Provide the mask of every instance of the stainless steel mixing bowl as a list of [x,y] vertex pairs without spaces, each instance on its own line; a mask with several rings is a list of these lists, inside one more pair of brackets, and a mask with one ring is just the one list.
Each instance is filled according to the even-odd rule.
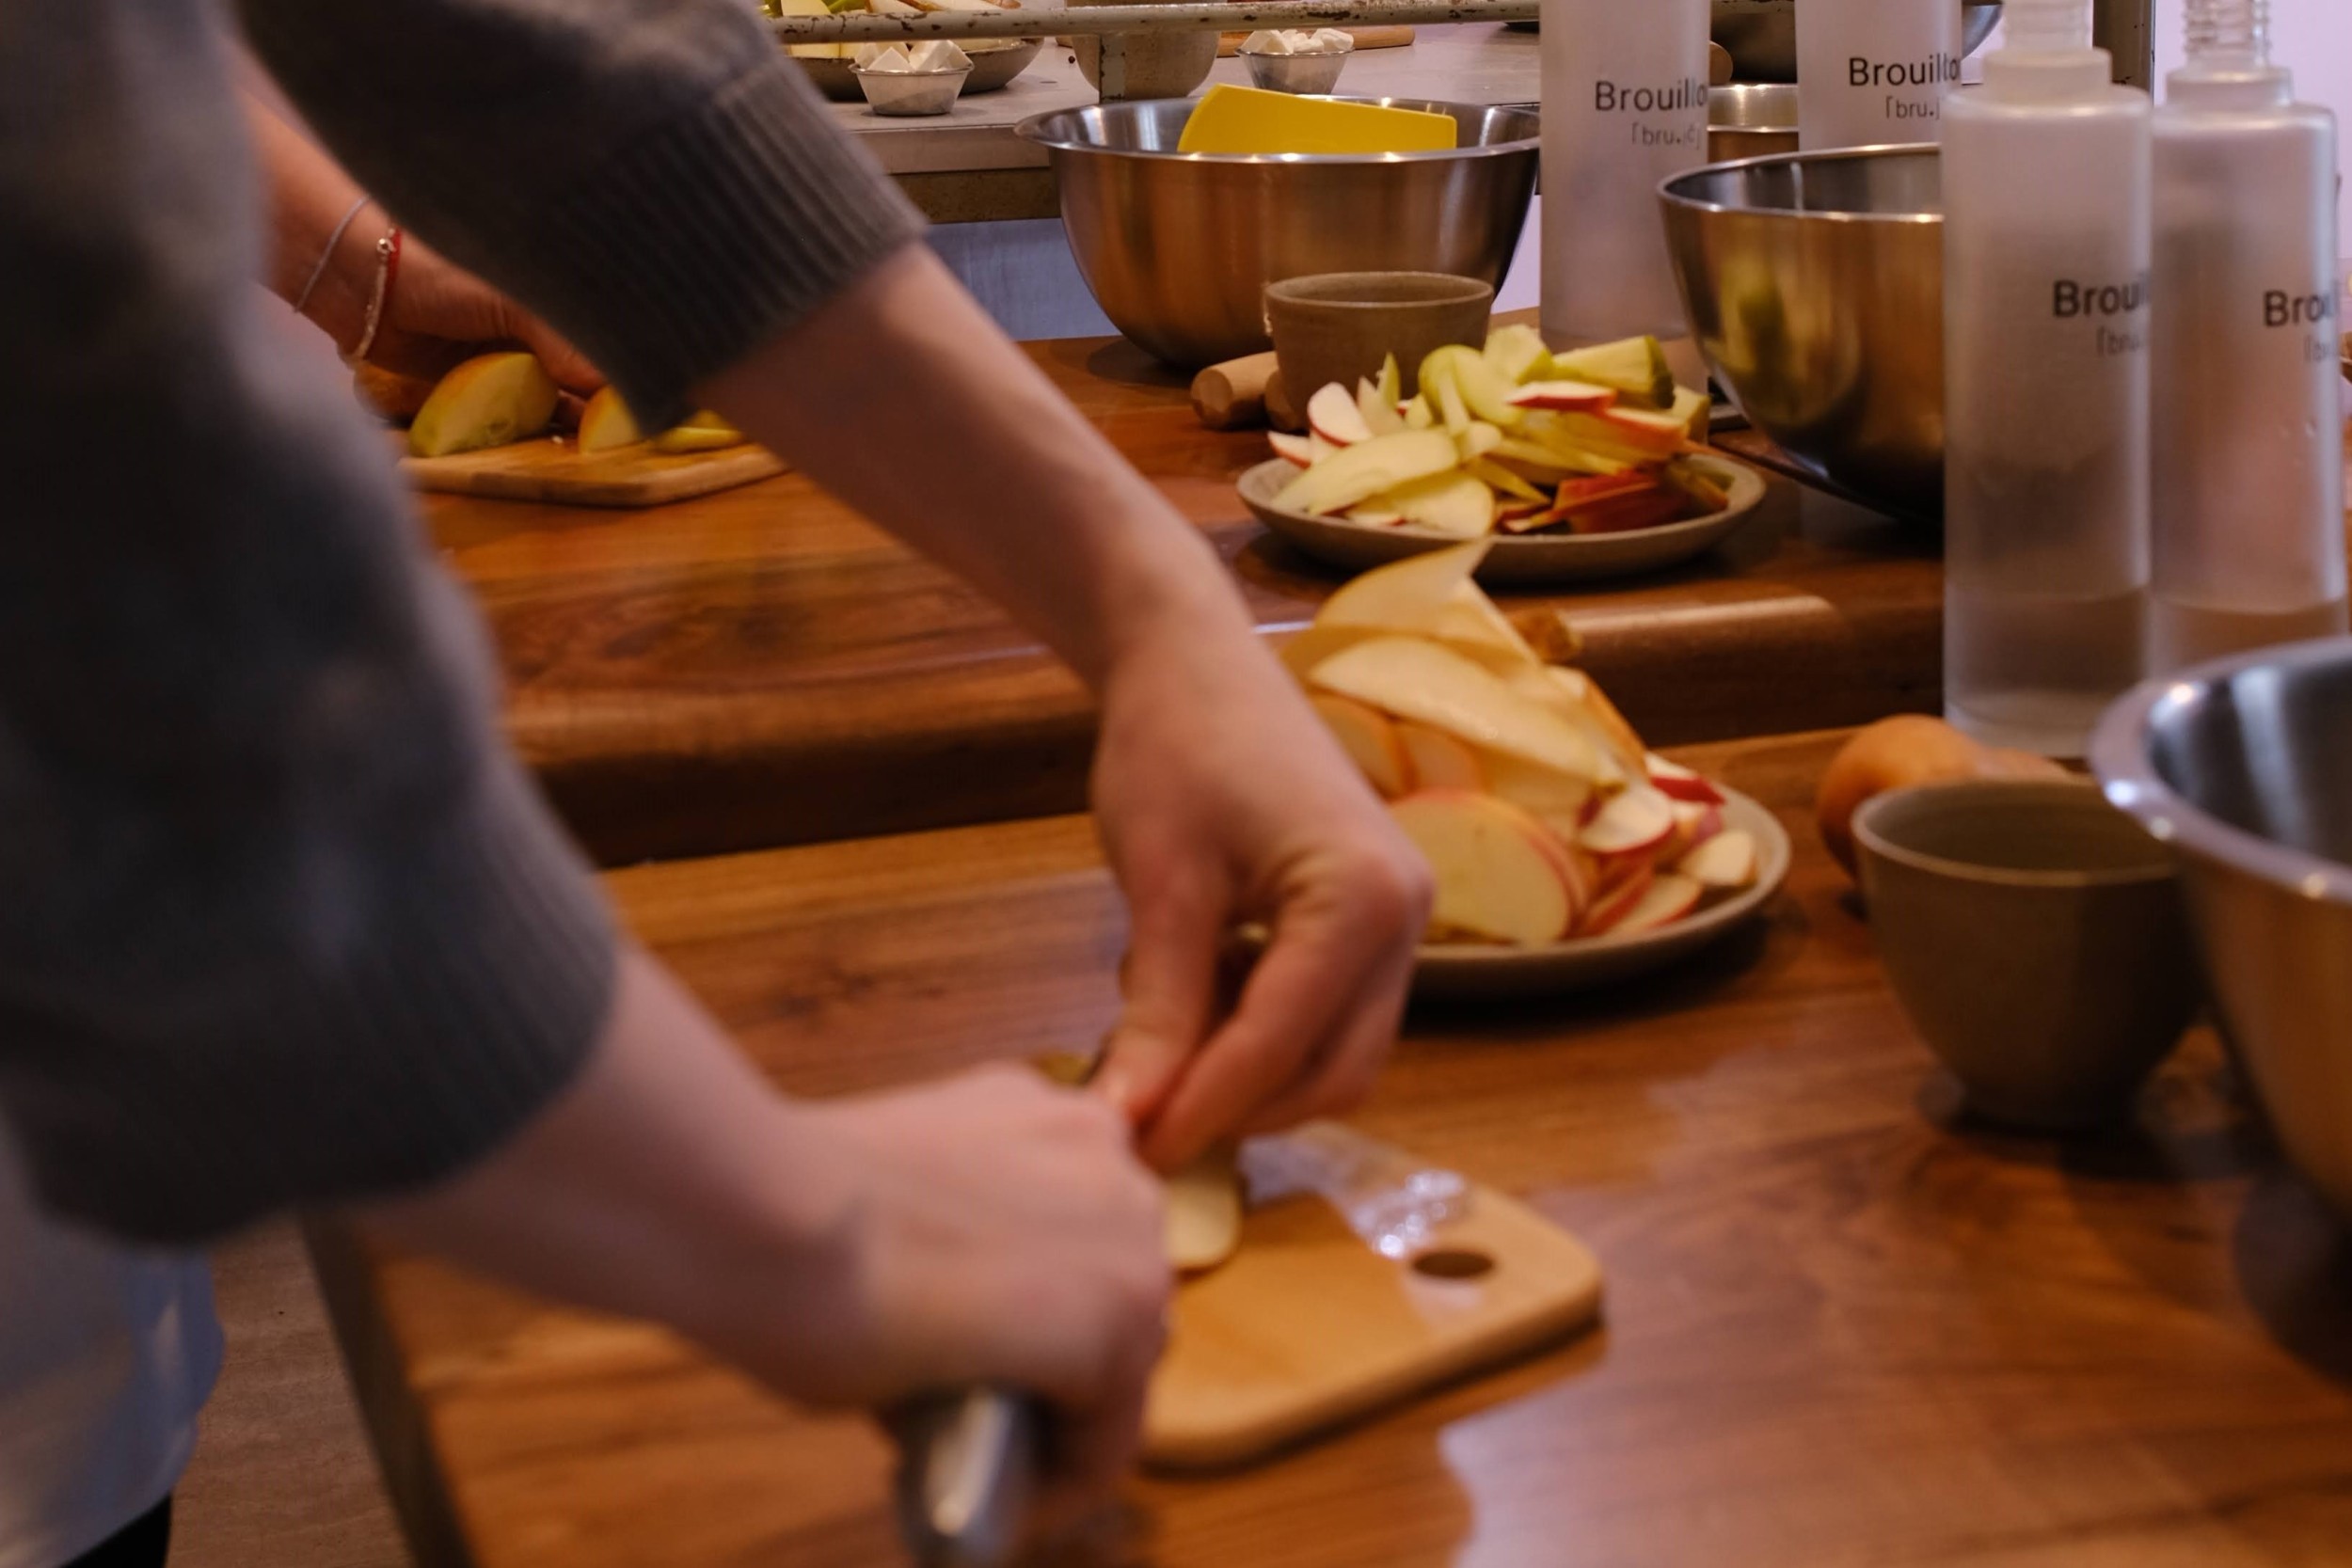
[[1822,482],[1898,515],[1941,516],[1943,455],[1943,279],[1939,155],[1924,147],[1765,157],[1702,168],[1666,182],[1661,192],[1670,246],[1692,328],[1716,379],[1752,421]]
[[1442,272],[1500,283],[1517,245],[1534,189],[1539,158],[1538,119],[1527,110],[1406,100],[1363,100],[1451,115],[1460,129],[1453,150],[1382,156],[1240,156],[1181,154],[1174,150],[1194,101],[1169,100],[1101,104],[1041,115],[1017,127],[1021,137],[1047,148],[1058,184],[1063,223],[1079,269],[1104,313],[1126,336],[1168,363],[1191,369],[1266,348],[1262,295],[1266,283],[1315,273],[1388,270]]
[[[1711,37],[1733,55],[1735,79],[1741,82],[1792,82],[1797,80],[1794,15],[1795,0],[1712,0]],[[2002,0],[1957,0],[1963,11],[1963,54],[1974,54],[1998,22],[2003,9]]]
[[2191,913],[2221,1022],[2290,1160],[2342,1214],[2352,1219],[2352,639],[2333,639],[2228,659],[2141,686],[2109,709],[2093,736],[2090,760],[2111,800],[2172,846],[2183,861]]
[[1719,85],[1709,88],[1708,162],[1716,163],[1799,151],[1798,90],[1794,85],[1761,83]]

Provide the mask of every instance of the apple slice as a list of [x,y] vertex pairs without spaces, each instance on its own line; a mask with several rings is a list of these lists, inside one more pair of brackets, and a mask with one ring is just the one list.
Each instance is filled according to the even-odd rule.
[[1537,372],[1548,371],[1550,357],[1547,344],[1539,332],[1530,325],[1514,324],[1490,332],[1482,353],[1490,370],[1506,384],[1517,385],[1530,381]]
[[1720,805],[1724,799],[1720,790],[1702,775],[1653,752],[1644,756],[1645,768],[1650,781],[1660,791],[1676,800]]
[[1214,1148],[1168,1178],[1164,1194],[1164,1243],[1169,1267],[1180,1274],[1199,1274],[1217,1267],[1230,1258],[1239,1245],[1243,1216],[1241,1180],[1233,1149]]
[[1582,505],[1563,514],[1556,508],[1552,515],[1574,534],[1596,536],[1637,531],[1681,520],[1688,515],[1688,503],[1677,492],[1656,490],[1644,494],[1627,495],[1594,503]]
[[1613,790],[1638,775],[1624,767],[1613,730],[1604,722],[1591,698],[1596,689],[1581,673],[1550,666],[1536,666],[1503,672],[1504,681],[1515,692],[1554,712],[1586,736],[1595,749],[1601,764],[1594,779],[1602,788]]
[[1384,397],[1372,380],[1365,378],[1359,381],[1356,397],[1358,411],[1368,433],[1373,436],[1397,434],[1408,428],[1395,403]]
[[682,455],[723,450],[745,444],[746,438],[740,432],[730,427],[717,428],[689,422],[660,433],[652,437],[649,444],[654,451],[668,455]]
[[1354,446],[1371,440],[1374,435],[1353,396],[1340,383],[1330,383],[1316,391],[1310,400],[1306,413],[1310,431],[1337,447]]
[[1363,527],[1386,529],[1399,526],[1406,520],[1403,513],[1377,500],[1349,509],[1344,515],[1349,521]]
[[644,438],[632,414],[614,388],[608,385],[592,394],[582,411],[577,435],[578,450],[583,453],[601,451],[637,443]]
[[1312,694],[1310,699],[1311,705],[1373,787],[1385,798],[1393,799],[1408,793],[1413,785],[1412,763],[1398,734],[1398,726],[1382,712],[1351,699],[1327,694]]
[[1377,494],[1431,475],[1448,472],[1458,466],[1458,454],[1452,436],[1434,431],[1408,431],[1401,434],[1374,437],[1342,450],[1293,479],[1272,500],[1277,509],[1324,515],[1345,510]]
[[1723,830],[1721,807],[1694,802],[1674,801],[1671,806],[1675,826],[1666,843],[1656,851],[1655,858],[1659,863],[1671,866]]
[[1465,465],[1475,463],[1499,447],[1504,438],[1501,431],[1486,421],[1473,420],[1468,429],[1455,436],[1457,449]]
[[1518,388],[1509,397],[1513,404],[1521,408],[1597,413],[1613,405],[1619,396],[1613,389],[1574,381],[1550,380],[1530,383]]
[[1465,791],[1431,790],[1417,793],[1391,805],[1391,816],[1430,863],[1437,888],[1432,921],[1435,927],[1530,947],[1558,940],[1571,927],[1578,911],[1562,868],[1564,858],[1548,831],[1515,806],[1490,796]]
[[417,413],[408,434],[409,451],[419,457],[439,457],[513,443],[541,434],[552,419],[558,399],[558,388],[535,356],[526,351],[490,353],[466,360],[444,375]]
[[1400,367],[1394,352],[1386,354],[1376,382],[1377,389],[1382,399],[1392,405],[1401,404],[1403,397]]
[[1319,453],[1315,439],[1309,436],[1294,436],[1279,432],[1269,432],[1268,438],[1271,447],[1276,455],[1301,468],[1311,467],[1318,458]]
[[1485,483],[1466,474],[1456,472],[1438,475],[1402,485],[1371,499],[1367,505],[1397,512],[1407,525],[1459,539],[1484,538],[1494,531],[1495,495]]
[[1667,841],[1676,828],[1672,801],[1654,788],[1637,784],[1612,797],[1579,837],[1580,846],[1593,854],[1607,858],[1653,852]]
[[1398,411],[1408,430],[1429,430],[1436,427],[1437,419],[1429,402],[1424,396],[1418,395],[1412,399],[1400,404]]
[[1432,351],[1424,360],[1420,378],[1426,387],[1435,376],[1441,388],[1450,387],[1458,394],[1470,417],[1507,430],[1518,423],[1524,414],[1512,401],[1513,384],[1498,374],[1480,352],[1462,345],[1444,345]]
[[1465,471],[1487,485],[1497,493],[1499,504],[1507,506],[1513,503],[1549,510],[1551,499],[1518,474],[1481,456],[1466,463]]
[[1530,533],[1550,526],[1549,503],[1510,500],[1498,503],[1495,528],[1501,532],[1515,535]]
[[1642,895],[1612,927],[1619,935],[1629,936],[1661,928],[1687,917],[1697,906],[1706,891],[1693,878],[1676,874],[1654,876]]
[[1522,808],[1573,842],[1578,838],[1599,785],[1589,776],[1564,773],[1512,755],[1496,753],[1486,760],[1487,791]]
[[1656,879],[1654,868],[1646,862],[1629,862],[1630,872],[1613,880],[1604,879],[1601,892],[1588,906],[1575,929],[1575,935],[1581,938],[1602,936],[1618,927],[1646,895]]
[[1415,789],[1455,789],[1482,793],[1488,792],[1488,767],[1475,749],[1442,730],[1411,721],[1400,721],[1395,726],[1396,735],[1406,755]]
[[1378,636],[1346,648],[1315,665],[1309,679],[1315,689],[1364,701],[1396,717],[1428,724],[1486,750],[1516,755],[1571,775],[1599,777],[1607,763],[1590,735],[1562,715],[1514,691],[1495,673],[1447,646],[1417,638]]
[[1552,356],[1551,375],[1581,380],[1614,388],[1626,397],[1656,409],[1671,407],[1676,388],[1672,373],[1661,346],[1654,337],[1639,337],[1593,346]]
[[1612,429],[1618,438],[1654,452],[1661,458],[1676,455],[1689,439],[1687,420],[1668,411],[1656,411],[1617,404],[1592,416]]
[[1347,628],[1432,637],[1499,672],[1540,664],[1534,651],[1471,578],[1489,547],[1485,542],[1474,541],[1395,562],[1356,578],[1334,593],[1316,616],[1315,627]]
[[1676,864],[1675,872],[1696,881],[1704,890],[1716,891],[1742,889],[1753,884],[1757,878],[1758,857],[1754,836],[1743,831],[1733,830],[1720,832],[1701,843]]

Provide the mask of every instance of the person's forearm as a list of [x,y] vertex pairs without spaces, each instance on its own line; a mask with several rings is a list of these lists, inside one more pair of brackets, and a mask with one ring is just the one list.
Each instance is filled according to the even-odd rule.
[[1091,683],[1098,683],[1127,647],[1183,627],[1200,639],[1248,627],[1244,608],[1209,545],[1002,333],[927,248],[911,245],[860,280],[803,324],[699,388],[708,403],[876,521],[963,576],[1047,641]]
[[[852,1288],[846,1206],[835,1165],[818,1154],[817,1127],[768,1086],[703,1009],[649,956],[634,950],[623,954],[613,1010],[582,1076],[502,1149],[430,1193],[358,1212],[395,1239],[558,1299],[673,1324],[740,1359],[760,1345],[773,1357],[814,1334],[818,1317],[847,1313],[844,1293]],[[771,1360],[750,1370],[788,1386],[807,1383],[810,1371]],[[755,1304],[763,1322],[745,1321],[744,1305]]]
[[357,345],[363,334],[376,245],[389,220],[329,156],[248,89],[240,91],[246,121],[269,193],[270,222],[265,283],[278,297],[298,308],[345,352]]

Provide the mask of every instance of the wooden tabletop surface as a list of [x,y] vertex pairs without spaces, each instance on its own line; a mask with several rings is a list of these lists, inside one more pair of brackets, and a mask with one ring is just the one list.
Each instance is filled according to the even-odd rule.
[[[989,604],[793,474],[718,497],[644,512],[598,512],[449,497],[427,498],[428,518],[452,564],[482,595],[505,663],[513,736],[592,853],[611,864],[1080,810],[1092,723],[1077,683]],[[1762,513],[1724,550],[1686,569],[1569,595],[1590,641],[1589,665],[1639,723],[1666,743],[1831,726],[1936,704],[1940,679],[1940,582],[1935,538],[1775,479]],[[1260,622],[1275,632],[1303,624],[1339,578],[1267,537],[1238,503],[1232,482],[1267,453],[1262,435],[1205,432],[1191,415],[1182,381],[1117,339],[1031,345],[1055,380],[1231,559]]]
[[[1525,1198],[1593,1245],[1610,1276],[1604,1328],[1493,1376],[1456,1386],[1262,1467],[1212,1480],[1136,1481],[1124,1513],[1070,1561],[1180,1567],[1811,1568],[1894,1564],[1963,1568],[2236,1568],[2343,1562],[2352,1526],[2352,1251],[2249,1127],[2210,1037],[2197,1037],[2158,1080],[2133,1132],[2065,1144],[1968,1126],[1898,1013],[1844,884],[1809,830],[1807,803],[1829,737],[1752,739],[1683,754],[1780,812],[1800,846],[1788,885],[1765,920],[1672,974],[1603,993],[1507,1009],[1422,1011],[1358,1126]],[[857,1423],[797,1417],[657,1331],[551,1309],[419,1261],[386,1259],[329,1236],[325,1270],[371,1414],[391,1443],[394,1489],[435,1564],[500,1568],[864,1568],[898,1561],[884,1504],[885,1450]],[[1112,1013],[1121,920],[1081,819],[1064,818],[628,871],[611,881],[640,933],[672,960],[779,1084],[822,1095],[1095,1038]]]

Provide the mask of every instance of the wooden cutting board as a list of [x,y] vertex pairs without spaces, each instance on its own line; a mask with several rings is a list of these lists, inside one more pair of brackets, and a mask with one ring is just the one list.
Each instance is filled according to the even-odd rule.
[[566,438],[548,437],[440,458],[401,457],[400,470],[423,490],[541,503],[618,508],[646,508],[688,499],[762,480],[785,471],[788,465],[763,448],[749,444],[709,452],[664,455],[641,444],[584,455]]
[[[1415,40],[1416,29],[1408,25],[1369,25],[1340,28],[1354,38],[1358,50],[1411,46]],[[1241,44],[1249,36],[1246,31],[1220,34],[1219,56],[1228,58],[1237,55]]]
[[[1502,1193],[1472,1183],[1465,1213],[1441,1225],[1414,1260],[1386,1258],[1352,1230],[1326,1197],[1303,1193],[1251,1206],[1236,1256],[1216,1270],[1184,1284],[1175,1295],[1168,1348],[1152,1385],[1145,1432],[1146,1463],[1164,1469],[1220,1468],[1258,1460],[1282,1447],[1573,1333],[1596,1319],[1602,1291],[1599,1265],[1581,1242]],[[1422,1269],[1466,1263],[1485,1270],[1470,1277],[1445,1277]],[[1345,1132],[1359,1146],[1410,1164],[1400,1151]]]

